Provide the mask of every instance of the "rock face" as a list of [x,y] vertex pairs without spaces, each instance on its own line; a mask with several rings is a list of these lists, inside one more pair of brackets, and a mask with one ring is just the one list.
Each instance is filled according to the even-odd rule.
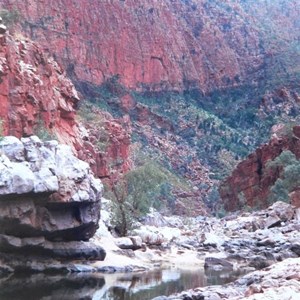
[[2,0],[0,2],[5,8],[18,10],[24,18],[22,26],[33,39],[38,41],[55,56],[73,78],[80,81],[87,81],[98,84],[115,75],[119,76],[122,83],[129,88],[142,89],[149,86],[152,90],[171,89],[180,89],[192,87],[198,87],[204,91],[219,88],[235,86],[249,80],[258,81],[266,72],[265,67],[275,68],[277,64],[281,66],[276,75],[283,76],[290,71],[296,71],[293,58],[297,59],[297,53],[293,47],[297,41],[299,25],[298,19],[299,11],[297,0],[289,1],[282,8],[281,1],[262,1],[258,3],[251,1],[234,2],[226,1],[191,1],[169,0],[161,2],[155,0],[147,1],[137,1],[131,0],[110,2],[93,0],[77,2],[65,0],[53,1],[46,3],[42,0],[26,0],[22,1]]
[[101,247],[82,241],[88,241],[94,234],[97,229],[100,216],[100,202],[102,191],[102,185],[99,179],[94,179],[88,164],[76,158],[68,146],[60,145],[55,141],[46,142],[42,143],[36,136],[20,139],[10,136],[4,138],[0,144],[1,151],[0,166],[0,251],[7,254],[28,255],[32,257],[37,256],[68,259],[104,259],[105,253]]
[[4,34],[1,40],[0,47],[0,65],[1,71],[0,94],[1,105],[0,110],[0,117],[3,123],[3,134],[8,135],[13,135],[19,137],[31,135],[40,131],[48,132],[57,136],[61,142],[67,143],[75,146],[78,133],[78,126],[75,121],[75,107],[79,100],[76,90],[70,80],[66,78],[61,67],[52,58],[45,54],[39,46],[24,37],[14,38],[8,34]]
[[[300,126],[294,126],[289,135],[277,136],[276,132],[268,144],[263,145],[250,155],[236,167],[231,176],[226,179],[220,186],[220,194],[226,210],[235,210],[240,209],[245,206],[254,207],[264,207],[268,206],[267,200],[270,193],[270,189],[280,176],[280,168],[267,168],[267,163],[273,160],[281,154],[284,150],[288,150],[295,154],[296,158],[300,158],[300,145],[299,138]],[[289,195],[292,203],[299,207],[298,196],[298,190],[296,190]]]
[[[79,100],[77,92],[59,64],[51,57],[44,52],[40,46],[21,35],[17,38],[6,31],[0,35],[0,119],[4,135],[13,135],[19,138],[36,134],[45,139],[54,137],[64,144],[70,145],[79,158],[88,162],[96,175],[100,177],[108,177],[110,172],[109,165],[114,165],[117,170],[121,172],[128,170],[130,166],[130,136],[126,129],[123,129],[119,122],[111,117],[108,113],[100,117],[105,124],[104,130],[96,132],[92,125],[87,124],[89,128],[88,132],[76,119],[76,110]],[[109,135],[108,150],[105,155],[92,142],[103,139],[105,135]]]
[[[125,173],[130,170],[132,166],[131,155],[131,123],[129,118],[125,116],[118,119],[112,117],[109,113],[101,111],[101,110],[90,104],[86,103],[81,110],[80,115],[87,115],[80,120],[86,129],[86,135],[83,141],[82,147],[78,148],[78,153],[79,157],[90,164],[95,174],[104,180],[111,177],[113,173],[119,174],[121,173]],[[86,116],[90,115],[91,119]]]

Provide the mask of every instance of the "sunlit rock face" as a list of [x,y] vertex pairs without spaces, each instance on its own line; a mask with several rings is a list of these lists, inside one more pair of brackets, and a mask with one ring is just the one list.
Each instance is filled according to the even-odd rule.
[[[87,131],[80,123],[76,117],[76,111],[79,101],[79,96],[72,83],[67,77],[63,69],[41,46],[20,34],[11,35],[3,24],[0,25],[0,119],[2,134],[15,136],[19,138],[37,134],[45,138],[54,137],[62,143],[67,144],[72,147],[73,152],[81,159],[88,162],[97,177],[108,177],[110,170],[109,165],[115,165],[118,172],[126,172],[130,167],[130,130],[122,128],[122,122],[114,119],[108,114],[98,116],[105,128],[103,129],[108,137],[106,154],[102,153],[94,146],[96,141],[103,138],[103,132],[99,131],[99,124],[94,125],[87,122]],[[116,165],[114,161],[122,162]]]
[[26,0],[22,1],[2,0],[0,2],[6,8],[19,10],[23,17],[22,27],[33,39],[38,41],[53,54],[75,80],[100,84],[113,75],[119,75],[122,83],[128,88],[139,89],[149,88],[153,90],[169,89],[180,90],[186,88],[197,87],[204,91],[227,87],[237,86],[246,82],[257,83],[265,78],[273,70],[278,78],[296,70],[295,60],[298,56],[296,47],[299,25],[298,19],[299,7],[296,0],[288,1],[283,5],[281,1],[219,1],[168,0],[164,1],[136,1],[132,0],[120,1],[74,1],[62,0],[47,2],[40,0]]
[[36,44],[20,35],[12,37],[7,31],[0,41],[0,67],[1,71],[0,92],[0,117],[2,121],[3,133],[19,137],[31,135],[41,130],[48,131],[55,135],[63,142],[72,145],[76,145],[76,138],[78,130],[78,126],[75,120],[75,107],[79,100],[76,90],[70,80],[66,78],[62,68]]
[[4,138],[0,143],[1,152],[0,163],[0,252],[11,254],[57,258],[70,259],[104,259],[105,255],[103,248],[81,241],[88,241],[94,234],[97,229],[100,216],[100,201],[102,193],[102,185],[99,179],[95,179],[88,164],[76,158],[69,147],[64,145],[59,145],[56,141],[42,142],[35,136],[20,139],[10,136]]

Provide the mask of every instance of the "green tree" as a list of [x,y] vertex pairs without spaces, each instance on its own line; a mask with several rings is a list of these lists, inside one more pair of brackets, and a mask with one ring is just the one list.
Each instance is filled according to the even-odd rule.
[[130,172],[125,176],[128,186],[128,198],[127,200],[132,206],[137,215],[141,215],[145,214],[149,212],[149,208],[152,207],[159,209],[161,206],[161,202],[159,201],[159,197],[163,189],[163,185],[168,179],[166,174],[162,171],[158,165],[152,162],[149,162],[145,164]]
[[295,154],[288,150],[281,153],[275,160],[267,164],[267,168],[275,168],[279,169],[280,176],[273,185],[270,190],[270,194],[268,198],[268,202],[272,203],[279,200],[287,202],[289,201],[289,193],[293,191],[300,186],[300,161],[296,158]]
[[123,178],[119,178],[114,180],[112,184],[111,190],[112,194],[110,198],[113,200],[113,204],[112,209],[113,216],[112,223],[115,227],[115,229],[120,236],[126,236],[128,232],[131,228],[133,223],[133,213],[132,209],[127,201],[127,197],[128,193],[127,188],[127,183]]
[[163,197],[165,192],[165,186],[168,176],[161,170],[160,166],[152,162],[148,162],[141,166],[140,166],[126,174],[125,176],[114,174],[111,177],[111,192],[105,196],[113,200],[113,218],[112,223],[115,227],[116,231],[122,236],[126,236],[128,232],[132,227],[134,220],[148,213],[151,206],[158,209],[162,206],[161,205],[160,197]]

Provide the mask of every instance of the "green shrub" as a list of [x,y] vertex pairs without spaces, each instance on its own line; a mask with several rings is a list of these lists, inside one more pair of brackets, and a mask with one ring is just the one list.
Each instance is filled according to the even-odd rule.
[[273,161],[267,164],[267,168],[278,168],[280,172],[280,178],[278,178],[270,190],[270,194],[268,198],[269,204],[279,200],[287,202],[289,201],[289,193],[296,189],[296,188],[300,187],[300,161],[296,158],[295,154],[288,150],[285,150]]
[[149,162],[142,166],[141,166],[130,172],[125,176],[128,186],[128,197],[127,201],[131,203],[132,207],[137,214],[138,215],[143,215],[149,212],[149,208],[152,207],[159,209],[161,206],[161,202],[159,199],[160,193],[161,195],[163,185],[167,180],[166,174],[162,171],[158,165],[152,162]]
[[115,227],[120,235],[124,236],[132,227],[134,220],[138,219],[148,213],[151,207],[155,208],[159,210],[167,208],[170,210],[174,209],[176,199],[172,193],[172,190],[174,186],[180,189],[186,189],[185,183],[180,181],[179,178],[169,172],[158,164],[150,160],[145,161],[135,169],[131,171],[124,176],[113,179],[111,183],[112,187],[105,191],[105,197],[113,200],[113,218],[112,223]]
[[40,138],[40,140],[45,141],[53,140],[57,140],[57,138],[55,134],[51,133],[49,129],[46,126],[43,120],[41,119],[39,119],[35,127],[34,134]]

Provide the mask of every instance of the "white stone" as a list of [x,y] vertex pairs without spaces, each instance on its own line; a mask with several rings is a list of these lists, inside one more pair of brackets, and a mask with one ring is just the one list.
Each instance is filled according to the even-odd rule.
[[41,142],[37,135],[20,139],[19,141],[16,137],[5,137],[0,143],[0,147],[2,150],[0,157],[0,194],[19,194],[32,192],[39,193],[47,192],[45,193],[58,192],[59,198],[65,201],[97,201],[101,196],[103,186],[100,180],[95,178],[92,174],[88,164],[80,160],[74,156],[69,146],[63,145],[58,145],[57,141]]
[[5,137],[4,137],[0,144],[0,148],[3,153],[12,161],[23,161],[25,160],[24,153],[24,146],[22,142],[17,138],[13,136],[7,136]]
[[166,239],[160,231],[156,227],[150,226],[142,226],[142,227],[133,231],[134,234],[140,236],[143,242],[150,245],[160,245],[168,240],[166,240]]
[[53,192],[58,191],[59,187],[58,178],[52,174],[52,172],[47,168],[43,168],[37,172],[34,173],[35,177],[34,186],[34,191],[35,193],[46,192]]
[[10,195],[11,194],[15,193],[16,194],[22,194],[32,192],[34,188],[34,185],[35,177],[33,173],[30,169],[27,163],[12,163],[11,174],[11,181],[9,187],[8,186]]
[[131,249],[133,248],[133,244],[132,240],[128,237],[123,237],[115,239],[115,243],[119,248],[124,249]]
[[87,175],[88,174],[89,166],[88,164],[84,162],[79,160],[74,156],[70,147],[66,145],[58,145],[56,149],[56,174],[60,177],[74,180],[75,182],[79,182],[83,180]]
[[206,245],[214,245],[218,248],[220,248],[223,243],[224,245],[225,240],[224,238],[217,235],[211,232],[206,232],[205,235],[205,240],[203,244]]
[[26,156],[26,160],[30,162],[35,162],[40,161],[40,153],[41,141],[37,136],[30,136],[32,137],[22,138],[21,141],[23,142],[25,150]]

